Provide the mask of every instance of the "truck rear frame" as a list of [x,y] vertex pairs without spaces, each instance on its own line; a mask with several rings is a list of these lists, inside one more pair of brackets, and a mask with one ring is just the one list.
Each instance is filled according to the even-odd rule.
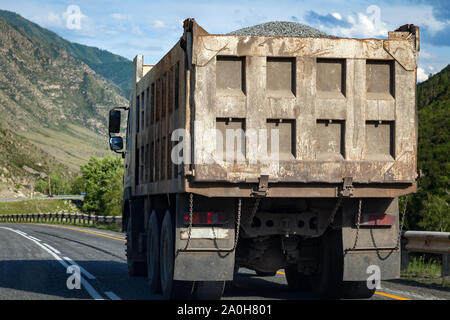
[[[165,296],[169,298],[181,293],[198,297],[220,297],[224,282],[233,279],[237,267],[248,267],[262,274],[271,274],[284,267],[291,285],[311,281],[321,296],[344,297],[351,283],[358,287],[369,278],[368,267],[374,265],[379,268],[382,280],[399,277],[399,222],[398,197],[416,191],[417,121],[415,89],[420,29],[410,24],[389,33],[389,39],[368,39],[263,37],[209,34],[192,19],[184,21],[184,33],[179,42],[154,66],[144,65],[142,55],[133,60],[133,90],[128,118],[124,184],[123,219],[128,238],[127,253],[131,275],[148,275],[156,291],[162,283]],[[275,129],[280,135],[278,162],[255,159],[262,146],[270,145],[268,138],[251,140],[246,132]],[[228,129],[238,130],[233,138],[232,161],[223,160],[225,153],[212,133],[225,133]],[[227,217],[220,223],[215,220],[193,223],[193,217]],[[179,142],[186,143],[181,155],[172,152]],[[359,296],[368,295],[371,291],[360,287]],[[187,136],[174,135],[175,129],[183,129]],[[333,271],[326,268],[330,263],[341,265]],[[174,156],[182,157],[183,163],[173,163]],[[243,155],[243,161],[235,161],[238,151]],[[333,279],[328,285],[323,283],[326,277]]]

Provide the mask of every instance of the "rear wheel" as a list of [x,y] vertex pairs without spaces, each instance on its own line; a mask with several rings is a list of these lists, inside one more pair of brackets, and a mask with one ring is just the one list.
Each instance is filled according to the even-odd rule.
[[365,281],[353,281],[351,282],[343,281],[343,268],[344,264],[341,231],[332,230],[325,233],[322,238],[319,260],[320,260],[320,272],[317,274],[309,277],[313,293],[320,298],[333,299],[347,298],[347,299],[370,298],[374,293],[376,289],[369,289]]
[[285,268],[285,277],[288,284],[289,289],[295,291],[306,291],[310,290],[310,286],[309,281],[307,276],[297,270],[297,265],[289,265],[289,266]]
[[191,298],[194,281],[177,281],[173,279],[175,250],[174,229],[170,212],[166,211],[161,227],[160,244],[160,273],[162,293],[166,299],[175,299],[179,300]]
[[225,281],[199,281],[195,283],[193,295],[193,298],[197,300],[219,300],[222,296],[224,291],[225,285]]
[[155,211],[153,211],[149,219],[147,229],[147,276],[150,288],[153,293],[158,293],[161,291],[160,274],[160,263],[159,265],[160,251],[159,245],[160,237],[160,233],[157,215]]
[[136,257],[138,254],[138,244],[137,233],[136,228],[133,228],[133,215],[131,211],[130,214],[127,225],[126,240],[126,253],[128,269],[129,275],[133,277],[144,277],[147,272],[146,263],[142,261],[137,261]]

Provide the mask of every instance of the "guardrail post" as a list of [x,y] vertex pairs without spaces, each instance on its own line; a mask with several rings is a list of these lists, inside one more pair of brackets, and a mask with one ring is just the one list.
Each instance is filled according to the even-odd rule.
[[443,254],[442,257],[442,273],[443,281],[447,282],[450,281],[450,254]]
[[409,257],[407,249],[406,251],[406,246],[407,240],[403,238],[402,240],[401,238],[401,270],[403,270],[407,269],[409,262]]

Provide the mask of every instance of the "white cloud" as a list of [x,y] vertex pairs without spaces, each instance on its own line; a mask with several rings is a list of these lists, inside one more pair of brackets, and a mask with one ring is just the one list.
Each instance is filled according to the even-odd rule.
[[342,17],[339,13],[335,12],[336,13],[332,13],[332,16],[336,18],[338,20],[342,20]]
[[347,37],[370,37],[387,36],[387,32],[388,34],[386,23],[381,20],[381,10],[378,6],[372,5],[367,8],[365,13],[358,12],[357,17],[357,21],[353,16],[349,16],[347,20],[351,25],[351,27],[340,27],[334,28],[333,33]]
[[165,27],[165,23],[163,21],[159,20],[155,20],[155,22],[153,24],[154,27],[160,29],[158,28],[163,28]]
[[424,69],[420,67],[417,70],[417,82],[422,82],[428,79],[428,75],[426,74]]

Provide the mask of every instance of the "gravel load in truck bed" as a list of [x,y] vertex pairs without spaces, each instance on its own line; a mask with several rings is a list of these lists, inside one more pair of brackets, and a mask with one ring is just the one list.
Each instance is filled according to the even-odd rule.
[[277,36],[300,37],[315,37],[332,38],[336,38],[333,36],[331,36],[319,30],[300,23],[292,22],[274,21],[261,24],[240,29],[229,33],[229,35],[257,36]]

